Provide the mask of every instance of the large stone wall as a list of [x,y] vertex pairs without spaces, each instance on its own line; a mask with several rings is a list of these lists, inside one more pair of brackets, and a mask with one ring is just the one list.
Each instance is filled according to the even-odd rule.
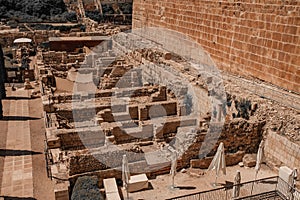
[[289,90],[300,92],[300,19],[300,2],[293,0],[284,1],[276,0],[257,0],[235,1],[224,0],[220,1],[212,0],[176,0],[172,1],[164,0],[135,0],[133,11],[133,28],[138,28],[148,26],[156,26],[165,27],[186,34],[195,40],[209,53],[220,69],[236,74],[246,76],[253,76]]
[[[147,166],[143,162],[145,161],[144,156],[144,154],[124,151],[110,151],[102,153],[99,151],[101,153],[93,154],[94,155],[88,154],[81,154],[79,155],[71,156],[68,165],[69,171],[69,175],[71,176],[77,174],[88,172],[96,171],[99,170],[103,170],[111,168],[121,167],[122,165],[122,158],[124,154],[126,154],[128,158],[128,162],[133,162],[144,161],[139,163],[140,165]],[[133,171],[138,171],[138,169],[133,169]]]
[[282,164],[292,168],[299,166],[300,166],[300,158],[299,151],[300,153],[300,148],[297,144],[292,142],[283,136],[280,135],[274,132],[269,131],[266,141],[265,146],[265,150],[266,160],[267,164],[273,165],[273,167],[278,167],[282,165]]
[[[220,137],[216,139],[214,134],[210,136],[207,136],[205,132],[198,131],[196,140],[188,149],[182,156],[180,163],[181,166],[187,166],[191,159],[198,159],[200,155],[199,154],[202,144],[204,148],[208,147],[209,149],[211,143],[214,143],[217,139],[218,143],[214,145],[212,150],[209,153],[206,158],[211,158],[214,156],[220,142],[224,142],[225,152],[227,156],[228,162],[232,165],[236,164],[241,161],[243,154],[248,153],[256,153],[258,148],[259,143],[262,138],[264,122],[262,121],[255,121],[247,120],[240,118],[236,118],[229,122],[230,123],[225,123]],[[205,163],[206,160],[200,159],[201,161]],[[210,138],[205,141],[206,136]],[[190,163],[192,163],[196,160],[194,160]],[[236,160],[231,161],[235,158]]]

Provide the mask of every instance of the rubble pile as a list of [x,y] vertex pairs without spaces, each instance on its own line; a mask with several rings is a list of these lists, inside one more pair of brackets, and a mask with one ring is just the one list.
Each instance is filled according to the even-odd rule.
[[265,127],[264,125],[263,130],[267,135],[267,131],[271,131],[288,138],[295,143],[300,144],[300,111],[287,106],[283,104],[285,100],[283,99],[281,103],[274,101],[270,99],[263,98],[252,93],[251,93],[243,88],[232,83],[226,83],[226,89],[231,94],[227,96],[235,96],[241,99],[245,102],[251,102],[251,105],[245,106],[249,108],[242,107],[247,110],[249,110],[252,115],[249,119],[252,120],[265,121]]

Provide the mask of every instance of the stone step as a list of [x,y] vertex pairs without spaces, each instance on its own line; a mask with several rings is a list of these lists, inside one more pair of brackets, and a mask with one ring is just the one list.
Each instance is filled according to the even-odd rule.
[[113,114],[115,121],[118,121],[116,122],[121,121],[127,121],[131,120],[131,116],[127,113],[129,112],[122,112],[118,113],[113,113]]
[[142,128],[140,127],[137,127],[133,128],[127,128],[123,130],[127,132],[126,133],[130,135],[134,134],[138,134],[142,132]]

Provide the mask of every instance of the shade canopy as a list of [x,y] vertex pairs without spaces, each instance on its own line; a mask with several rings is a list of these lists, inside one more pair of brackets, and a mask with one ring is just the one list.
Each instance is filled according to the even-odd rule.
[[[264,148],[264,141],[262,140],[259,146],[259,148],[257,154],[256,164],[255,169],[256,173],[255,174],[255,180],[257,179],[258,171],[260,170],[262,161],[263,160]],[[252,195],[254,184],[252,184],[251,192],[251,196]]]
[[260,170],[262,161],[263,161],[264,147],[264,141],[262,140],[259,146],[259,148],[257,154],[256,165],[255,167],[256,173]]
[[175,152],[174,151],[171,157],[171,165],[170,174],[173,176],[175,176],[177,167],[177,153]]
[[130,174],[129,169],[128,160],[126,155],[123,155],[122,166],[122,176],[123,186],[126,187],[127,187],[128,184],[130,179]]
[[171,187],[174,188],[175,188],[174,182],[175,174],[176,176],[177,164],[177,153],[175,150],[172,154],[171,159],[171,166],[170,173],[172,177],[172,183]]
[[18,43],[30,43],[33,41],[31,39],[27,38],[17,38],[19,39],[15,39],[13,43],[17,44]]
[[226,166],[225,157],[224,148],[224,144],[221,142],[217,150],[217,152],[212,161],[208,169],[208,171],[211,170],[215,170],[216,174],[216,176],[217,178],[220,174],[221,171],[225,176],[226,174]]

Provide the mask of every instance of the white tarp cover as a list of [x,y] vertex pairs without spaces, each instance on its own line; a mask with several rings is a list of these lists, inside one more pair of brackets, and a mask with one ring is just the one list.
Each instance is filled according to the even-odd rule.
[[213,170],[215,170],[216,174],[216,177],[218,177],[221,171],[225,176],[226,174],[226,166],[225,157],[224,148],[224,144],[221,142],[217,150],[217,152],[212,161],[208,169],[208,171]]
[[256,164],[255,169],[256,173],[255,180],[257,177],[258,171],[260,170],[262,161],[263,161],[264,151],[264,141],[262,140],[259,146],[259,148],[257,154]]
[[31,39],[27,38],[17,38],[19,39],[15,39],[14,42],[15,43],[30,43],[33,41]]
[[122,166],[122,179],[124,187],[126,187],[128,184],[130,179],[130,175],[128,161],[126,155],[123,155]]

